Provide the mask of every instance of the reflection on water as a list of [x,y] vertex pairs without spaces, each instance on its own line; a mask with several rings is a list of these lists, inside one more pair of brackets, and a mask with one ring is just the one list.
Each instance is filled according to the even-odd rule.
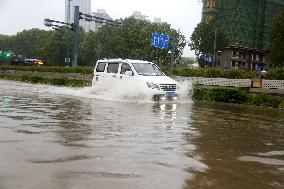
[[167,130],[168,129],[173,129],[173,128],[175,125],[176,116],[176,112],[177,104],[175,103],[155,103],[153,106],[153,112],[159,113],[160,114],[161,124],[163,128],[163,129]]
[[218,189],[227,188],[284,188],[284,174],[283,170],[284,164],[284,137],[283,133],[284,129],[284,114],[283,110],[258,108],[254,107],[236,106],[209,104],[193,104],[192,113],[191,117],[192,121],[191,126],[196,128],[199,134],[197,135],[186,137],[189,143],[196,144],[196,148],[191,156],[195,154],[199,155],[201,159],[209,168],[206,172],[195,172],[193,179],[187,181],[185,188],[220,188]]
[[[79,91],[74,92],[70,89],[50,87],[44,90],[42,86],[0,81],[0,97],[12,99],[8,112],[0,111],[0,188],[74,188],[113,188],[182,189],[198,189],[202,188],[219,189],[235,188],[282,189],[284,185],[284,124],[284,114],[283,110],[244,106],[226,105],[207,103],[141,103],[117,102],[98,100],[79,95]],[[8,87],[4,87],[3,83],[9,83]],[[45,93],[53,90],[57,93]]]

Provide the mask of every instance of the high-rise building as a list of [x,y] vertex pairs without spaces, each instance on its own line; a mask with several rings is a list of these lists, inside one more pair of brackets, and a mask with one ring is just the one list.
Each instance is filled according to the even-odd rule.
[[272,19],[277,13],[279,7],[284,6],[284,0],[202,0],[203,3],[202,18],[207,22],[214,20],[220,24],[226,32],[229,44],[221,54],[215,59],[215,65],[229,69],[263,70],[268,68],[272,65],[269,62],[268,55],[271,44],[270,34]]
[[[97,9],[97,12],[91,12],[91,15],[94,16],[102,18],[113,21],[113,20],[107,13],[104,9]],[[101,26],[106,24],[105,22],[103,23],[95,22],[91,22],[91,26],[90,30],[95,31],[100,27],[101,27]]]
[[227,33],[230,44],[244,47],[264,49],[269,49],[271,45],[271,41],[269,37],[269,32],[271,28],[272,19],[277,13],[277,11],[280,6],[284,6],[284,0],[203,0],[203,9],[202,13],[203,17],[206,21],[210,21],[214,19],[219,23],[220,23]]
[[144,15],[139,11],[134,11],[132,16],[130,17],[134,17],[136,19],[145,21],[149,21],[150,20],[146,18],[149,16]]
[[[65,0],[65,22],[69,23],[73,23],[74,21],[74,6],[79,6],[79,11],[86,14],[90,14],[91,12],[91,0]],[[88,22],[84,20],[80,20],[80,26],[82,26],[85,31],[89,31],[91,27],[91,23]]]
[[143,15],[142,12],[138,11],[134,11],[132,15],[130,17],[134,18],[138,20],[146,21],[154,23],[159,24],[167,24],[167,22],[162,22],[162,19],[160,18],[155,18],[154,17],[153,22],[149,19],[148,20],[148,16],[147,15]]

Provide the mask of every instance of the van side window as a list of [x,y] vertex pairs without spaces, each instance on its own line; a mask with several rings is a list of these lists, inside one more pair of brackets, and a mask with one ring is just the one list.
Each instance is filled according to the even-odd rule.
[[[126,63],[122,63],[121,68],[121,74],[125,74],[126,71],[132,71],[130,65]],[[133,75],[133,72],[132,73]]]
[[106,63],[98,63],[96,70],[96,72],[104,72]]
[[118,71],[119,63],[108,63],[107,73],[117,73]]

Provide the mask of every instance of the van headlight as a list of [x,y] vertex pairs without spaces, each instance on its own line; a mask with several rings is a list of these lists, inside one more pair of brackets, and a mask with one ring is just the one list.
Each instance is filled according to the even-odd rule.
[[160,87],[156,84],[148,82],[146,82],[148,87],[152,89],[160,90]]

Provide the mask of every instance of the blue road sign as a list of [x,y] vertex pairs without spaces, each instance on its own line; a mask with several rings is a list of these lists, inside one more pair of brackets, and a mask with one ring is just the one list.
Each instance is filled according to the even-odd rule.
[[204,54],[203,59],[205,62],[208,62],[212,63],[213,61],[213,56],[211,55],[205,55]]
[[158,47],[156,48],[166,49],[168,48],[169,36],[166,34],[152,33],[152,47]]

